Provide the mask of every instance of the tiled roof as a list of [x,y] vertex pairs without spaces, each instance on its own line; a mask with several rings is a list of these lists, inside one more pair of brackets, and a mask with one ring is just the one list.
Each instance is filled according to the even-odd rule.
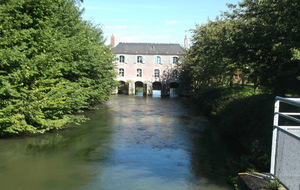
[[184,53],[184,51],[182,47],[178,44],[174,44],[154,43],[119,43],[114,49],[113,47],[113,52],[116,54],[126,54],[145,55],[180,55]]

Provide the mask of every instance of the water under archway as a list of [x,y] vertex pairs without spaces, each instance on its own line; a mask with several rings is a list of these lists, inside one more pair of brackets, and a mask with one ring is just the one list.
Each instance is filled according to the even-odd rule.
[[179,93],[179,83],[177,82],[172,82],[171,81],[170,86],[169,92],[170,91],[169,93],[170,97],[178,97]]
[[145,88],[145,84],[144,83],[140,81],[136,81],[135,84],[135,94],[139,96],[143,96],[145,93],[144,94]]
[[161,97],[161,94],[162,86],[161,82],[154,82],[152,85],[152,97]]
[[128,83],[127,85],[125,81],[119,81],[118,94],[128,94],[128,88],[129,90],[128,85]]

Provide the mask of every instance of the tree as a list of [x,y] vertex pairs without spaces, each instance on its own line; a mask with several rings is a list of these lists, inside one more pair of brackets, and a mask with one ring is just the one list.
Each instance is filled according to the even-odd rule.
[[237,5],[229,5],[230,11],[225,12],[218,18],[214,21],[210,21],[206,24],[197,27],[193,30],[193,45],[189,50],[186,57],[183,69],[190,74],[183,75],[189,76],[190,82],[196,88],[207,86],[223,85],[227,83],[232,84],[232,75],[239,72],[243,77],[253,81],[256,85],[260,84],[269,87],[277,95],[283,95],[292,90],[295,90],[299,84],[300,66],[299,62],[300,38],[299,34],[300,26],[299,20],[300,12],[300,2],[296,0],[245,0]]
[[79,2],[75,0],[26,0],[7,0],[0,3],[0,83],[0,96],[2,100],[0,104],[0,135],[29,132],[44,132],[53,129],[60,128],[69,122],[77,122],[83,119],[79,116],[72,116],[71,114],[80,110],[88,108],[93,104],[107,100],[110,94],[116,85],[114,81],[114,67],[112,63],[113,57],[109,47],[105,46],[101,30],[81,18],[82,13],[77,6]]
[[243,29],[247,35],[244,42],[246,42],[249,58],[253,64],[252,65],[260,84],[271,87],[276,95],[283,95],[290,90],[295,88],[299,82],[298,78],[299,74],[299,60],[293,59],[293,49],[299,49],[300,44],[299,41],[299,31],[300,27],[299,18],[300,3],[296,0],[246,0],[238,5],[240,7],[235,9],[235,14],[230,18],[242,20],[248,25]]
[[[224,20],[218,19],[215,21],[210,21],[206,24],[199,26],[194,30],[193,43],[194,45],[188,50],[187,55],[184,61],[183,70],[189,72],[190,72],[191,82],[195,88],[200,88],[200,86],[219,86],[224,84],[231,83],[232,78],[239,68],[238,59],[232,57],[231,55],[234,54],[235,50],[232,34],[234,31],[234,22],[229,20]],[[187,74],[182,74],[185,76]]]

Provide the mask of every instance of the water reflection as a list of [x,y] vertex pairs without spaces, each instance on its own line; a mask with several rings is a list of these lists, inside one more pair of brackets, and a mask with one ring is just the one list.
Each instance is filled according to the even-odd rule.
[[171,98],[178,97],[178,88],[170,88],[170,96]]
[[98,110],[90,111],[85,113],[92,119],[80,126],[74,126],[65,130],[40,136],[0,141],[0,185],[6,189],[44,189],[99,189],[110,190],[160,189],[168,189],[192,190],[196,189],[219,190],[229,189],[225,186],[221,162],[218,160],[223,153],[218,151],[220,144],[211,134],[206,134],[205,129],[209,127],[209,122],[204,118],[191,115],[189,107],[183,105],[181,99],[162,98],[156,99],[149,97],[123,96],[113,96],[113,100],[99,106]]
[[152,97],[156,98],[160,98],[161,96],[161,90],[152,90]]

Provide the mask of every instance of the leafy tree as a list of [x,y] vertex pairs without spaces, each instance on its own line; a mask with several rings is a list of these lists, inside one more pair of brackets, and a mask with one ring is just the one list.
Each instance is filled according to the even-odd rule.
[[189,76],[190,82],[196,88],[207,86],[223,85],[227,83],[231,84],[233,73],[240,73],[242,77],[248,76],[248,79],[258,84],[271,88],[276,95],[283,95],[291,90],[295,90],[299,84],[300,66],[299,62],[300,38],[299,34],[300,25],[299,21],[300,11],[300,2],[297,0],[245,0],[237,5],[229,5],[230,11],[224,13],[214,21],[210,21],[206,24],[197,27],[193,30],[193,46],[188,51],[183,70],[189,73],[184,75]]
[[109,48],[104,45],[102,31],[88,22],[82,20],[77,0],[6,0],[0,2],[0,99],[0,135],[29,132],[35,133],[60,128],[69,122],[77,122],[83,119],[79,116],[72,116],[71,114],[80,110],[88,108],[93,104],[107,100],[110,94],[115,87],[114,76],[113,56]]
[[250,51],[252,51],[252,55],[251,59],[254,64],[254,68],[259,78],[261,84],[271,87],[276,95],[283,95],[291,89],[294,89],[299,82],[298,78],[300,70],[299,69],[299,60],[293,59],[293,50],[300,48],[299,35],[300,26],[299,19],[300,2],[296,0],[264,0],[254,1],[246,0],[242,3],[240,3],[240,13],[236,15],[236,18],[240,18],[247,21],[252,28],[252,32],[247,32],[247,34],[252,40],[247,42]]
[[190,72],[190,76],[192,81],[193,87],[197,89],[204,86],[219,86],[224,84],[231,83],[232,78],[237,71],[239,67],[237,63],[237,59],[230,56],[230,55],[234,54],[233,39],[232,35],[233,31],[233,22],[229,20],[224,20],[218,19],[215,21],[209,21],[207,24],[199,26],[194,30],[193,43],[194,44],[189,50],[185,59],[183,67],[185,71]]

